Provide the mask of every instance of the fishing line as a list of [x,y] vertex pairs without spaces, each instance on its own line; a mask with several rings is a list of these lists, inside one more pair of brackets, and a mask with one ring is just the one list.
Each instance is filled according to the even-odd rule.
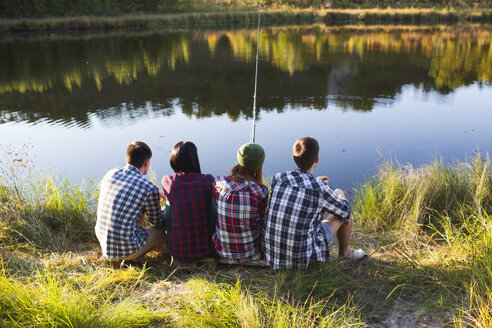
[[258,17],[258,23],[257,44],[256,61],[255,82],[253,100],[253,116],[251,133],[250,138],[250,142],[255,142],[256,122],[256,111],[257,89],[258,72],[259,52],[260,37],[261,15],[260,17],[261,9],[261,0],[260,0],[259,4]]

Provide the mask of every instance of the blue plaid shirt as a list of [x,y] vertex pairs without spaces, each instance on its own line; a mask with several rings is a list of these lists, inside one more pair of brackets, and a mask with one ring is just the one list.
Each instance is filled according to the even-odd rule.
[[96,235],[101,245],[103,255],[110,259],[122,258],[132,254],[146,244],[148,237],[146,230],[139,223],[139,219],[144,212],[152,225],[162,225],[164,217],[160,207],[159,188],[143,177],[140,171],[135,166],[127,165],[123,168],[115,169],[108,172],[104,177],[101,183],[97,214],[97,220],[95,228]]
[[338,216],[344,223],[348,223],[351,210],[348,201],[338,197],[334,190],[325,183],[317,180],[312,174],[307,171],[296,169],[296,170],[279,173],[274,176],[271,185],[271,195],[264,239],[264,248],[266,261],[274,269],[298,267],[305,268],[309,265],[310,261],[321,261],[325,262],[329,260],[329,250],[328,245],[329,241],[321,230],[321,224],[325,211]]

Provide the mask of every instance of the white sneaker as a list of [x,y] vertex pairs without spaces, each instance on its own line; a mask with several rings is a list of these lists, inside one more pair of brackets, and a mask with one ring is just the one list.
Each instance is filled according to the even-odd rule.
[[351,256],[339,256],[338,258],[339,260],[352,261],[356,261],[361,259],[365,257],[366,255],[365,251],[361,249],[357,249],[359,250],[353,250],[353,255]]

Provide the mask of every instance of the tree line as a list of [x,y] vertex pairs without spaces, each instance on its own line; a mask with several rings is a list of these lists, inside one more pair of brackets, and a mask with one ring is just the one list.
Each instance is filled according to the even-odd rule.
[[[85,15],[118,15],[142,13],[166,13],[180,11],[208,11],[220,10],[231,8],[238,10],[252,8],[257,4],[258,0],[228,0],[218,3],[212,0],[1,0],[0,5],[0,17],[9,18],[44,17],[76,16]],[[355,8],[427,8],[492,8],[492,1],[486,0],[264,0],[263,4],[268,7],[288,6],[294,8],[332,8],[336,9]]]

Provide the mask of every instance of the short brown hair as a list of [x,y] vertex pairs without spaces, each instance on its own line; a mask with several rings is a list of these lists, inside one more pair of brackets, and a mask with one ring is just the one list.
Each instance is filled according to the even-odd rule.
[[149,146],[143,142],[135,141],[128,144],[126,154],[126,161],[127,163],[140,169],[147,159],[149,159],[153,156],[151,150]]
[[189,141],[181,141],[175,145],[172,151],[170,158],[170,164],[172,168],[175,172],[179,172],[190,173],[190,172],[201,173],[201,170],[196,147],[193,142]]
[[300,169],[305,170],[309,170],[317,160],[319,152],[319,145],[316,139],[308,137],[298,139],[293,146],[293,158],[296,164]]

